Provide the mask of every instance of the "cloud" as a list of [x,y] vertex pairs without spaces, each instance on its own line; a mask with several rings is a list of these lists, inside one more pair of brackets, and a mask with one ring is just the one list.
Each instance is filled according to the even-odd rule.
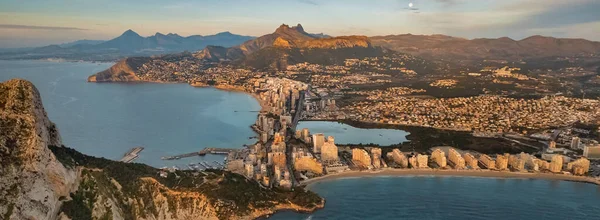
[[13,29],[32,30],[57,30],[76,31],[85,31],[89,29],[78,28],[76,27],[69,27],[49,26],[41,26],[25,25],[5,24],[0,24],[0,29]]
[[579,4],[573,4],[555,5],[537,13],[532,14],[523,18],[521,23],[519,24],[525,27],[538,28],[550,28],[557,27],[580,24],[600,21],[600,2],[582,2]]
[[458,0],[436,0],[436,2],[444,4],[446,6],[453,6],[457,4],[458,2]]
[[317,6],[318,5],[320,5],[318,3],[312,0],[296,0],[301,3]]

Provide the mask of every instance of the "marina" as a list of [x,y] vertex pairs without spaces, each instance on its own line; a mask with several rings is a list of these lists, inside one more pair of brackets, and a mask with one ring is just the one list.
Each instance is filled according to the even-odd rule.
[[197,156],[204,156],[207,154],[218,154],[227,155],[230,153],[239,151],[241,149],[221,148],[204,148],[203,150],[196,152],[194,152],[183,154],[172,156],[164,156],[160,158],[163,160],[177,160],[183,158]]
[[142,147],[135,147],[131,149],[128,152],[123,155],[122,159],[119,160],[120,162],[129,163],[133,162],[135,160],[139,157],[139,153],[145,149]]

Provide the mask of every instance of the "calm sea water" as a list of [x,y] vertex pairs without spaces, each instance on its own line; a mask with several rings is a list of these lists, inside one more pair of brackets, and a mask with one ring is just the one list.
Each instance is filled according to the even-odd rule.
[[[185,164],[202,159],[198,157],[177,161],[161,161],[160,156],[188,153],[209,147],[241,148],[245,144],[252,144],[256,140],[248,138],[256,135],[249,126],[256,120],[256,111],[261,110],[258,102],[252,97],[242,93],[221,91],[211,88],[195,88],[185,84],[138,84],[86,83],[87,76],[112,66],[108,64],[30,61],[0,61],[0,82],[13,78],[22,78],[33,82],[40,92],[50,119],[58,125],[64,144],[86,154],[114,159],[120,159],[125,152],[136,146],[146,147],[137,161],[157,167]],[[218,156],[206,156],[208,161],[223,160]]]
[[326,198],[326,207],[311,214],[299,214],[291,212],[284,212],[273,215],[270,219],[276,220],[313,219],[336,219],[345,220],[354,219],[358,220],[369,219],[530,219],[554,219],[558,220],[571,219],[600,219],[600,187],[596,185],[581,183],[552,180],[506,179],[467,177],[446,177],[415,176],[411,177],[370,177],[341,179],[315,183],[309,188]]
[[405,131],[392,129],[364,129],[353,127],[349,125],[337,122],[321,121],[303,121],[298,124],[298,129],[308,128],[311,133],[323,133],[327,136],[334,136],[336,143],[343,144],[367,144],[371,143],[386,146],[397,144],[407,141],[406,137],[409,133]]

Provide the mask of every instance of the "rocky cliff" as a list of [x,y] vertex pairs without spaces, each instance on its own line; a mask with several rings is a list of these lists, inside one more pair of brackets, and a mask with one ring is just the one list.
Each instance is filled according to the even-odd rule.
[[263,188],[255,181],[249,180],[240,175],[218,170],[166,172],[143,164],[128,164],[84,155],[72,149],[62,146],[57,128],[47,117],[38,92],[32,84],[23,80],[11,80],[0,84],[0,219],[252,219],[284,209],[308,212],[323,207],[324,201],[315,194],[300,188],[290,191]]
[[114,65],[108,69],[88,77],[88,82],[127,82],[138,81],[140,80],[136,73],[139,67],[150,60],[150,58],[138,57],[133,57],[121,60]]
[[48,119],[37,90],[31,83],[23,80],[11,80],[0,84],[0,219],[53,219],[58,212],[61,204],[60,198],[68,196],[70,190],[76,182],[76,172],[63,166],[46,146],[51,145],[61,146],[61,140],[56,126]]

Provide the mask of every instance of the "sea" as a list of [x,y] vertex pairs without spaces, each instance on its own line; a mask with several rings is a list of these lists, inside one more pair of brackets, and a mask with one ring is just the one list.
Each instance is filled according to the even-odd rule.
[[[88,76],[110,67],[112,63],[96,63],[29,61],[0,61],[0,82],[17,77],[33,82],[40,92],[49,118],[57,124],[65,145],[88,155],[118,160],[132,147],[141,146],[145,148],[136,161],[156,167],[173,166],[185,168],[187,164],[202,161],[222,161],[222,156],[193,157],[180,160],[166,161],[159,157],[198,151],[206,147],[239,148],[246,144],[254,144],[256,135],[249,126],[255,122],[260,106],[254,98],[244,93],[224,91],[211,88],[195,88],[185,84],[119,83],[86,83]],[[284,212],[273,215],[270,219],[600,219],[600,187],[589,184],[552,180],[506,179],[463,177],[414,176],[410,177],[367,177],[330,180],[314,183],[308,187],[326,198],[326,207],[311,214]],[[387,129],[361,129],[334,122],[301,122],[298,128],[309,128],[310,132],[334,136],[337,143],[351,144],[372,143],[383,145],[397,144],[406,141],[407,132]]]
[[552,220],[579,219],[600,220],[600,186],[584,183],[555,180],[529,179],[511,179],[479,177],[417,176],[382,176],[380,177],[355,177],[317,182],[307,187],[326,199],[325,208],[309,214],[300,214],[289,211],[277,213],[268,219],[277,220],[302,220],[306,219],[347,220],[388,219],[413,219],[417,220],[430,219],[458,220],[469,219],[517,219],[530,220],[537,219]]
[[216,166],[212,161],[223,162],[224,157],[212,155],[168,161],[159,159],[162,157],[198,151],[206,147],[233,148],[242,148],[244,144],[255,144],[255,134],[249,126],[255,122],[260,106],[256,99],[246,94],[219,90],[212,88],[195,88],[186,84],[126,83],[87,83],[87,77],[110,67],[113,63],[91,63],[32,61],[0,61],[0,82],[17,77],[33,82],[40,92],[46,110],[50,119],[58,126],[64,145],[89,155],[117,160],[122,158],[129,149],[140,146],[145,148],[136,161],[160,168],[164,166],[186,168],[188,163],[207,161]]

